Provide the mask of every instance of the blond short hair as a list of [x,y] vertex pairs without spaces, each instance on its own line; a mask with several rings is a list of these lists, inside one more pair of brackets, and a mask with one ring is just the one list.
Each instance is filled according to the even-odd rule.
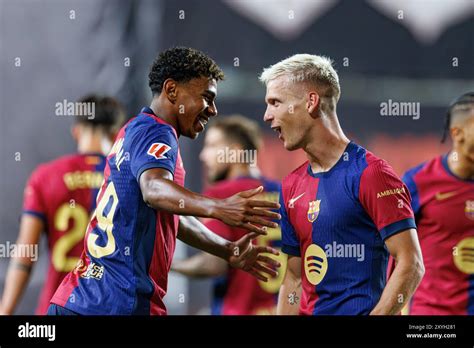
[[282,76],[288,76],[290,82],[304,82],[319,86],[323,85],[329,88],[330,95],[326,96],[339,98],[340,94],[340,88],[338,75],[336,71],[333,67],[333,63],[330,58],[323,56],[304,54],[296,54],[264,69],[259,78],[266,86],[268,82]]

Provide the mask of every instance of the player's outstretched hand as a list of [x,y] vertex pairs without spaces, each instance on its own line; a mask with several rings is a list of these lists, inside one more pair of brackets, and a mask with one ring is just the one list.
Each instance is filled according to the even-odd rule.
[[280,208],[279,203],[251,198],[263,192],[263,186],[257,188],[241,192],[225,199],[220,200],[213,213],[213,217],[220,220],[229,225],[244,228],[252,232],[260,234],[266,234],[266,227],[277,228],[278,224],[269,220],[281,219],[280,214],[270,210]]
[[275,255],[279,255],[278,251],[268,246],[259,246],[252,244],[252,240],[259,235],[256,233],[248,233],[236,242],[231,243],[230,247],[231,249],[231,255],[229,259],[229,264],[233,267],[241,269],[249,273],[261,281],[267,282],[269,276],[274,277],[278,275],[277,268],[281,266],[279,262],[263,254],[268,253]]

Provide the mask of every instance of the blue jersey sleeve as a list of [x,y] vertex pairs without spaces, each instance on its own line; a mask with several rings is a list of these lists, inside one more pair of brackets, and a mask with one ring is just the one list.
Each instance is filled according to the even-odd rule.
[[178,142],[170,125],[154,124],[149,126],[143,127],[135,133],[130,150],[130,165],[132,173],[138,181],[142,173],[147,170],[153,168],[162,168],[167,170],[174,175],[175,167],[178,154]]
[[422,168],[422,165],[419,166],[409,170],[404,174],[402,179],[409,191],[411,196],[411,204],[413,211],[415,215],[419,213],[420,209],[419,195],[418,190],[416,183],[414,179],[415,174]]
[[280,210],[281,220],[282,242],[282,252],[287,253],[285,254],[296,256],[300,256],[301,252],[300,251],[300,243],[298,238],[291,223],[290,223],[286,209],[282,191],[280,191]]

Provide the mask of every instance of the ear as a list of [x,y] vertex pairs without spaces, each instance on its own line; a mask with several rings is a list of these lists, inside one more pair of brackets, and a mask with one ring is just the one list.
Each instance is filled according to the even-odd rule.
[[312,91],[308,93],[307,98],[306,108],[308,113],[311,115],[316,115],[317,110],[320,99],[318,93],[314,91]]
[[70,130],[73,138],[76,142],[76,144],[79,140],[81,131],[81,126],[79,124],[76,124],[72,125]]
[[174,79],[169,78],[164,81],[162,91],[170,102],[174,104],[176,102],[178,93],[178,88],[177,83]]
[[450,133],[453,143],[462,143],[464,140],[464,133],[462,129],[458,127],[453,127],[450,129]]

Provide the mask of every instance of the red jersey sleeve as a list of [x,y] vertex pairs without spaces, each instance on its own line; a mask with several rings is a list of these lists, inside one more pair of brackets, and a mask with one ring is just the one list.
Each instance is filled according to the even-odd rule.
[[37,168],[32,174],[28,180],[24,191],[23,208],[23,213],[31,214],[39,217],[45,220],[47,210],[46,208],[46,204],[42,190],[42,182],[41,169]]
[[410,228],[416,228],[413,212],[411,206],[411,198],[408,188],[394,172],[392,168],[384,160],[377,160],[370,163],[362,174],[360,182],[359,193],[359,199],[362,205],[375,224],[381,235],[384,240],[397,233]]

